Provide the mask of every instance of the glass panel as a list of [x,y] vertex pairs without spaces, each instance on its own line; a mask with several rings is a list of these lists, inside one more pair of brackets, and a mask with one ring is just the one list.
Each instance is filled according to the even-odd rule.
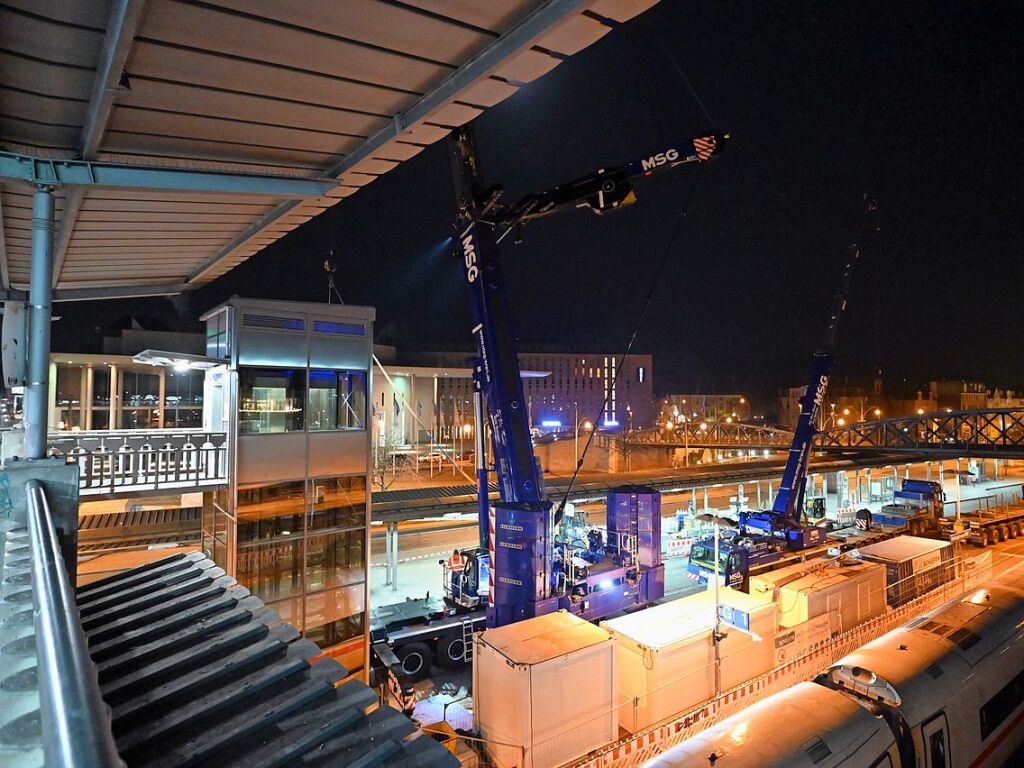
[[82,366],[58,365],[56,373],[56,404],[63,408],[80,406],[82,394],[81,384],[82,380]]
[[932,734],[929,738],[929,744],[930,760],[929,764],[930,768],[946,768],[945,746],[944,731],[940,730]]
[[348,372],[339,372],[339,378],[343,380],[341,410],[339,417],[339,426],[344,429],[365,430],[366,404],[366,373],[362,371],[350,371]]
[[306,599],[306,623],[305,636],[323,648],[331,646],[359,636],[363,633],[364,610],[364,584],[358,584],[339,589],[308,595]]
[[339,374],[334,371],[309,370],[309,398],[307,420],[308,430],[333,430],[338,428],[339,380]]
[[308,540],[307,557],[307,590],[310,591],[346,585],[365,580],[364,551],[365,528],[351,531],[309,536]]
[[266,602],[280,598],[302,594],[303,540],[299,536],[292,539],[276,541],[268,544],[249,545],[245,547],[239,547],[236,568],[236,577],[240,583]]
[[98,366],[93,368],[93,406],[109,407],[110,403],[110,371],[109,367],[100,367]]
[[109,410],[105,408],[101,409],[94,409],[92,413],[92,422],[91,429],[96,430],[109,429]]
[[192,370],[178,372],[171,369],[166,372],[165,391],[165,408],[175,408],[183,406],[202,406],[203,396],[204,371]]
[[240,368],[239,373],[239,429],[241,434],[255,434],[299,431],[303,429],[303,408],[305,381],[305,369],[264,369]]
[[302,605],[303,601],[301,597],[297,597],[268,603],[268,607],[277,612],[280,616],[283,622],[291,624],[301,631],[303,627]]
[[238,519],[238,545],[259,540],[303,534],[303,514],[305,510],[304,480],[282,483],[240,487],[238,491],[237,515]]
[[121,407],[119,427],[123,429],[144,429],[157,427],[159,416],[159,375],[125,370],[121,375]]
[[310,530],[322,530],[334,528],[365,528],[365,505],[366,499],[365,478],[360,476],[344,476],[313,480],[314,494],[312,502],[312,511],[309,517],[308,526]]

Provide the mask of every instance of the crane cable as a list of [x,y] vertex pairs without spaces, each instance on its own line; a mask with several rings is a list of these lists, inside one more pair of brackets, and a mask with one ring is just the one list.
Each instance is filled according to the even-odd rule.
[[[615,370],[610,383],[606,390],[601,408],[594,421],[595,426],[599,421],[600,415],[605,412],[626,360],[631,352],[665,267],[671,255],[678,236],[682,233],[687,213],[695,197],[700,184],[703,172],[703,164],[699,164],[697,169],[695,179],[674,223],[672,232],[655,271],[651,284],[643,301],[637,320],[623,354]],[[590,431],[569,483],[555,513],[554,520],[555,527],[559,524],[564,514],[564,510],[597,430],[596,427]]]
[[[678,237],[682,232],[687,213],[695,197],[702,178],[704,163],[699,163],[694,182],[680,210],[648,291],[644,300],[635,326],[611,381],[605,392],[605,397],[600,410],[593,422],[594,428],[590,431],[564,495],[555,512],[553,525],[558,526],[564,514],[565,508],[594,437],[601,414],[606,412],[611,395],[614,391],[627,358],[630,354],[665,267]],[[648,20],[644,20],[678,76],[684,84],[711,127],[716,124],[710,113],[674,55],[655,26]]]

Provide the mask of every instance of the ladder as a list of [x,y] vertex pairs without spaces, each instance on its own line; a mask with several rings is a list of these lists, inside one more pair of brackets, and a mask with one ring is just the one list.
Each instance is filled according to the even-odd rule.
[[473,646],[474,628],[472,619],[467,619],[462,622],[462,635],[464,651],[463,652],[463,660],[467,663],[471,662],[473,655]]

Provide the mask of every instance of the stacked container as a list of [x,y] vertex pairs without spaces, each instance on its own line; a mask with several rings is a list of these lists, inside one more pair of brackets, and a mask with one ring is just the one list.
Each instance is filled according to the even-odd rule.
[[866,561],[880,563],[886,567],[887,599],[890,606],[897,607],[953,579],[955,575],[953,546],[950,542],[911,536],[900,536],[853,550],[850,554]]
[[615,705],[616,660],[614,644],[607,632],[563,610],[487,631],[477,636],[474,643],[473,678],[475,718],[494,764],[502,768],[550,768],[569,762],[618,738]]
[[832,634],[842,632],[884,613],[886,606],[886,578],[885,567],[878,563],[846,559],[839,561],[823,558],[817,558],[808,561],[755,576],[750,577],[749,595],[765,602],[775,602],[778,606],[780,627],[790,628],[823,615],[829,615]]
[[774,659],[774,641],[777,625],[775,606],[724,587],[720,592],[723,637],[719,643],[720,673],[716,682],[714,632],[715,622],[714,595],[710,592],[704,592],[601,623],[615,641],[618,676],[619,725],[631,733],[693,708],[723,691],[770,670]]

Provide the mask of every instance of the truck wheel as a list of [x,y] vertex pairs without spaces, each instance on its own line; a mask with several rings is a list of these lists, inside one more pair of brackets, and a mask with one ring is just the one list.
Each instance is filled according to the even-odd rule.
[[1006,541],[1010,539],[1010,532],[1008,526],[1004,525],[999,527],[1000,535],[1002,541]]
[[449,635],[438,640],[438,663],[442,666],[449,669],[455,669],[465,665],[465,644],[463,638],[459,635]]
[[1013,523],[1010,527],[1011,533],[1011,537],[1014,538],[1021,535],[1021,528],[1019,523]]
[[917,521],[910,521],[908,524],[908,531],[909,535],[914,536],[918,536],[919,532],[919,527]]
[[982,546],[987,547],[992,544],[992,537],[989,531],[987,529],[981,532]]
[[421,643],[410,643],[397,649],[397,655],[400,660],[404,674],[412,681],[418,681],[426,677],[429,673],[432,661],[432,653],[428,645]]

